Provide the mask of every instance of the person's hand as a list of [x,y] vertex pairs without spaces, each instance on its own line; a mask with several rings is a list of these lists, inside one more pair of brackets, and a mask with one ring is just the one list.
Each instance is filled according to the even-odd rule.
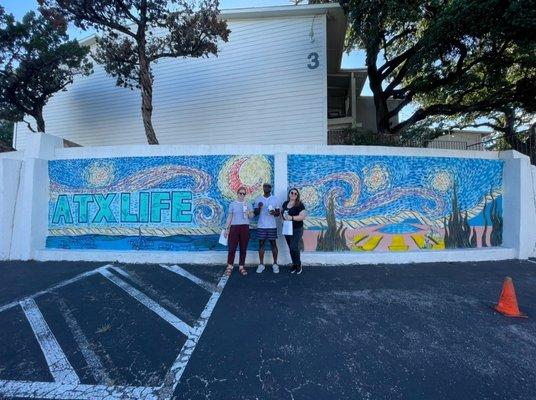
[[228,238],[229,232],[229,228],[226,228],[224,232],[224,236],[227,238]]

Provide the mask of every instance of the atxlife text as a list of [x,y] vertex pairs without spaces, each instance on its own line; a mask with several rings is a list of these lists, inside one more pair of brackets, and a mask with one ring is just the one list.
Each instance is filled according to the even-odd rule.
[[[163,222],[182,223],[192,223],[192,193],[188,191],[156,191],[154,192],[141,192],[136,195],[128,193],[88,194],[59,195],[55,203],[52,224],[103,223],[159,223]],[[137,202],[132,202],[132,196],[137,196]],[[119,207],[113,204],[120,200]],[[132,204],[136,204],[136,209],[132,210]],[[162,221],[163,214],[167,221]]]

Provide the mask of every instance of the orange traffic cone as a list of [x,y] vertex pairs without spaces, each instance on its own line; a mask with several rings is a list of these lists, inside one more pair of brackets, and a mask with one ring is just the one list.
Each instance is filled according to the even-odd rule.
[[521,313],[518,307],[515,291],[513,283],[512,278],[506,277],[504,281],[502,290],[500,296],[499,303],[493,308],[497,311],[505,316],[513,317],[528,318],[525,314]]

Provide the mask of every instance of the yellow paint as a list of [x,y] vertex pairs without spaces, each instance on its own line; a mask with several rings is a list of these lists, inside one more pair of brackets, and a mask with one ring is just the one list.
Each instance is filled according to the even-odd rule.
[[420,249],[424,249],[426,246],[424,235],[411,235],[411,236],[415,243]]
[[351,246],[351,250],[361,250],[359,245],[357,244],[360,242],[364,239],[368,237],[368,234],[364,233],[359,233],[353,237]]
[[360,245],[356,246],[355,250],[366,251],[371,251],[375,249],[383,238],[383,236],[379,235],[375,235],[377,236],[372,236],[364,245]]
[[409,247],[405,242],[404,237],[403,235],[394,235],[392,239],[391,245],[389,246],[389,250],[394,251],[406,251],[410,248]]
[[359,233],[353,237],[353,244],[356,245],[365,238],[369,236],[365,233]]
[[432,249],[438,250],[442,250],[445,249],[445,244],[443,240],[434,240],[438,243],[434,245],[433,244]]

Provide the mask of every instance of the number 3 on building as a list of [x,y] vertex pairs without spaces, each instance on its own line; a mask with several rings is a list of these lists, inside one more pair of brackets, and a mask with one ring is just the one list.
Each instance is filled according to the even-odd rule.
[[319,56],[317,52],[313,52],[308,55],[308,59],[310,60],[310,63],[306,64],[309,69],[314,69],[318,68],[320,64],[319,61]]

